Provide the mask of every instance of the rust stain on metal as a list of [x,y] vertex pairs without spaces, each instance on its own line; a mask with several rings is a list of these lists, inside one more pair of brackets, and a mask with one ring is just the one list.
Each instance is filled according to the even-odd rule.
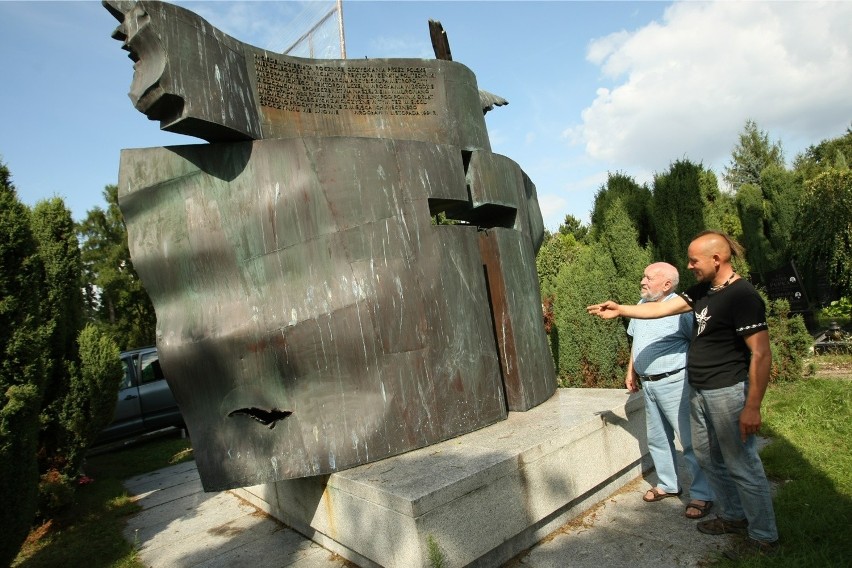
[[[136,62],[130,96],[137,108],[167,129],[217,143],[122,151],[118,200],[126,222],[132,259],[157,311],[159,359],[188,425],[203,486],[209,491],[331,473],[433,444],[486,426],[545,401],[556,389],[554,371],[541,321],[541,304],[534,257],[544,231],[534,185],[516,162],[491,152],[476,78],[468,68],[450,60],[311,60],[272,54],[229,37],[189,10],[163,3],[108,0],[104,3],[120,24],[115,34]],[[227,70],[230,81],[217,83],[215,70]],[[438,214],[456,224],[436,224]]]

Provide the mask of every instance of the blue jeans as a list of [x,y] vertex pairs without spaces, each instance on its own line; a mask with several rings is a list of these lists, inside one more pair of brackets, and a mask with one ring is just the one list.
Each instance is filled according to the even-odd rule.
[[748,380],[733,386],[719,389],[693,389],[690,397],[693,444],[699,463],[707,475],[716,497],[716,507],[720,518],[731,521],[747,519],[749,536],[754,539],[773,543],[778,537],[770,487],[757,451],[755,436],[751,434],[743,444],[739,429],[739,418],[744,406],[748,390]]
[[689,495],[691,499],[706,501],[715,500],[707,479],[699,464],[693,451],[690,421],[689,393],[691,388],[686,380],[686,370],[658,381],[647,381],[642,383],[645,403],[645,412],[649,452],[654,463],[661,489],[669,493],[677,493],[680,489],[677,476],[676,454],[674,444],[674,434],[680,440],[686,465],[691,478],[691,482]]

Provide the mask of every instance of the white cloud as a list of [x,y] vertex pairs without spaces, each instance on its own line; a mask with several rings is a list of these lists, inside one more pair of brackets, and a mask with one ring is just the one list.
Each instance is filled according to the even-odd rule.
[[388,35],[380,35],[371,39],[369,43],[369,49],[374,51],[363,55],[370,58],[392,58],[399,57],[431,59],[435,57],[434,52],[429,39]]
[[196,13],[207,20],[214,26],[239,40],[261,48],[279,52],[288,47],[303,33],[311,28],[334,4],[332,0],[316,1],[258,2],[226,2],[208,1],[200,2],[183,0],[176,3]]
[[564,219],[565,215],[565,211],[568,204],[567,200],[562,196],[551,193],[538,195],[539,207],[541,211],[545,226],[554,231]]
[[582,124],[566,129],[565,136],[583,144],[589,157],[623,168],[662,171],[674,160],[684,157],[711,166],[726,163],[746,119],[752,119],[773,138],[805,145],[842,135],[852,118],[852,71],[852,2],[735,2],[723,1],[707,3],[679,2],[666,9],[661,23],[653,22],[636,31],[615,33],[590,42],[586,59],[601,68],[602,82],[592,103],[582,113]]

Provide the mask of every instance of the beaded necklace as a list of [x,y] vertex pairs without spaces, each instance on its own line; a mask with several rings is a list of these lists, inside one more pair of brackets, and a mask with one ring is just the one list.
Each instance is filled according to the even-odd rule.
[[723,283],[719,285],[715,286],[711,286],[710,289],[711,292],[715,292],[720,290],[728,286],[737,274],[734,271],[727,280]]

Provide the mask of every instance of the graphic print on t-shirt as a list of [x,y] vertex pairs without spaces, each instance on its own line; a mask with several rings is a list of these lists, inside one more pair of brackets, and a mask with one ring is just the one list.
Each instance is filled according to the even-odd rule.
[[696,336],[701,334],[704,330],[707,323],[711,317],[711,316],[707,314],[708,308],[709,307],[705,306],[700,313],[696,313],[695,316],[698,326]]

